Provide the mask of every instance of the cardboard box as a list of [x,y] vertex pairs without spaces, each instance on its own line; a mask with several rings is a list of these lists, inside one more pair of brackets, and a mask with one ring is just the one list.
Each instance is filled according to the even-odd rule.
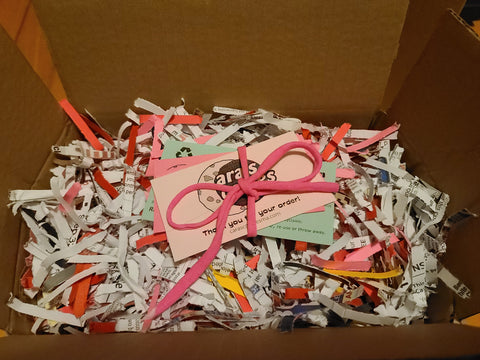
[[[197,107],[208,110],[215,104],[250,109],[261,107],[310,121],[332,125],[347,121],[357,128],[382,128],[395,121],[401,123],[400,138],[406,150],[406,162],[414,173],[451,196],[448,213],[464,208],[480,213],[478,182],[480,163],[479,131],[480,127],[480,40],[457,15],[464,1],[352,1],[192,1],[122,1],[38,0],[34,5],[49,42],[55,62],[70,100],[80,110],[86,108],[107,128],[116,129],[135,97],[144,97],[164,106],[177,105],[183,96],[190,111]],[[0,159],[0,217],[1,221],[0,252],[0,326],[14,335],[0,339],[0,358],[116,358],[122,357],[219,358],[268,357],[272,358],[325,356],[368,358],[456,357],[480,353],[480,329],[448,323],[452,314],[461,318],[480,312],[480,267],[477,254],[479,221],[470,221],[452,230],[443,263],[470,287],[474,296],[469,302],[456,298],[441,284],[437,295],[430,299],[429,318],[432,323],[396,328],[339,328],[296,330],[290,334],[281,334],[273,330],[258,331],[104,335],[100,336],[29,336],[30,320],[4,307],[11,291],[18,296],[21,292],[19,281],[25,254],[22,247],[28,232],[6,207],[8,189],[47,187],[51,162],[50,145],[64,143],[79,135],[2,29],[0,33],[0,97],[2,126],[0,141],[4,151]]]

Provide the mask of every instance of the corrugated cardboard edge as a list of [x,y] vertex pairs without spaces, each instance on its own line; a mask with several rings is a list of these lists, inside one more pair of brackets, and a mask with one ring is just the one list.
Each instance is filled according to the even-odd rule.
[[[480,165],[480,144],[479,139],[480,123],[477,119],[480,113],[480,102],[478,98],[480,91],[480,41],[477,35],[453,10],[444,12],[439,24],[418,61],[412,69],[389,110],[387,118],[380,118],[375,127],[382,128],[392,122],[402,123],[400,130],[400,142],[407,148],[405,160],[409,167],[416,175],[450,195],[450,202],[447,213],[452,214],[465,207],[475,212],[480,213],[480,193],[478,183],[478,177]],[[448,320],[451,312],[449,303],[454,302],[455,306],[454,312],[458,319],[480,312],[480,263],[478,259],[478,246],[475,242],[480,232],[480,221],[470,220],[452,230],[447,246],[447,255],[442,261],[456,276],[464,281],[472,290],[473,298],[467,301],[452,296],[450,291],[440,286],[439,294],[431,298],[430,316],[435,320]]]

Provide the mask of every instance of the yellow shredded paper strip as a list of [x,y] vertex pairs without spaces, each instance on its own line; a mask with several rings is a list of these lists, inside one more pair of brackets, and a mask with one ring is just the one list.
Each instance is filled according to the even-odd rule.
[[348,271],[327,269],[323,269],[323,271],[334,275],[342,276],[346,277],[363,278],[380,279],[384,279],[398,276],[402,274],[403,270],[401,268],[397,268],[387,272],[368,272],[352,271]]

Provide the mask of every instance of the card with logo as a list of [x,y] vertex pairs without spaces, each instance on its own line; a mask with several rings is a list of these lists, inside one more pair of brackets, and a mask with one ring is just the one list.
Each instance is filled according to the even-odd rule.
[[[218,156],[217,154],[235,151],[235,149],[217,146],[206,145],[202,144],[182,142],[173,140],[165,141],[162,158],[156,162],[155,176],[162,176],[166,174],[180,170],[184,167],[188,167],[201,161],[205,161]],[[154,193],[151,189],[142,213],[142,220],[154,221]],[[160,230],[162,229],[164,225],[160,225]]]
[[[302,214],[265,228],[258,231],[259,235],[295,240],[304,241],[312,243],[330,245],[333,241],[333,229],[334,211],[333,204],[329,204],[321,211],[314,211],[310,213]],[[157,166],[162,174],[180,170],[185,167],[191,166],[198,163],[218,157],[220,153],[235,152],[237,149],[193,143],[188,143],[172,140],[170,140],[165,143],[162,159]],[[335,174],[336,168],[335,163],[323,162],[321,172],[325,180],[331,182],[335,181]],[[151,219],[153,222],[153,206],[154,198],[152,189],[146,205],[151,209]],[[143,216],[148,216],[149,212],[144,210]],[[164,231],[163,222],[158,219],[162,224],[162,231]]]
[[[229,185],[235,185],[241,176],[241,170],[237,153],[226,154],[165,176],[152,180],[152,185],[173,255],[176,261],[206,250],[210,244],[216,232],[215,221],[197,229],[181,230],[173,229],[168,223],[165,216],[167,208],[174,197],[182,190],[195,183],[213,183]],[[264,196],[256,201],[256,220],[258,230],[335,201],[333,194],[329,193],[312,192],[308,193],[273,194]],[[173,212],[173,219],[177,224],[200,222],[221,206],[226,194],[212,190],[200,190],[189,194],[178,204]],[[312,170],[312,162],[308,155],[301,149],[294,149],[289,152],[263,176],[263,181],[292,181],[310,174]],[[270,153],[283,144],[298,140],[294,133],[287,133],[247,148],[248,168],[250,174],[255,173],[259,166]],[[246,215],[246,197],[242,197],[231,208],[225,228],[222,241],[226,242],[247,234]],[[322,175],[318,174],[311,182],[323,181]]]

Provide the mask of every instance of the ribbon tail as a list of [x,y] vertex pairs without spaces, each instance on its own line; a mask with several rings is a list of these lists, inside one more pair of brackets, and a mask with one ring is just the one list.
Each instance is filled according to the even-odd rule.
[[[239,192],[231,192],[225,199],[216,222],[217,231],[209,247],[201,257],[187,272],[167,294],[155,307],[155,308],[147,313],[146,320],[154,319],[159,316],[179,300],[188,288],[194,283],[195,283],[213,261],[221,247],[224,229],[227,222],[228,214],[230,209],[240,196]],[[142,330],[144,332],[148,330],[149,325],[149,321],[145,321]]]
[[251,196],[248,196],[247,205],[247,237],[254,237],[257,235],[256,218],[255,201],[255,197]]

